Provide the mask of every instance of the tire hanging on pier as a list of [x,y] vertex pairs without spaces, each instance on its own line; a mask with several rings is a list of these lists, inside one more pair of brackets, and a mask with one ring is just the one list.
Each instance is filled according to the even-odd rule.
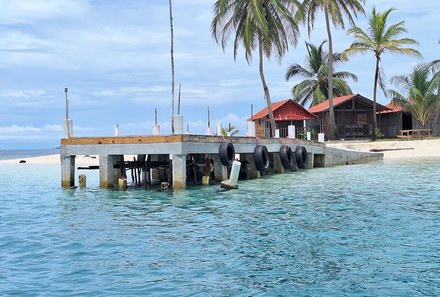
[[308,164],[308,155],[306,150],[304,146],[297,146],[295,153],[297,166],[301,169],[306,169]]
[[284,146],[281,146],[279,154],[280,154],[280,159],[282,164],[285,169],[292,169],[295,165],[296,158],[295,158],[291,149],[290,146],[286,145],[282,145]]
[[230,142],[225,142],[221,144],[219,148],[219,155],[222,165],[230,167],[232,164],[235,158],[235,150],[234,145]]
[[258,145],[255,147],[254,154],[254,160],[256,168],[260,171],[264,171],[268,169],[269,167],[269,154],[267,149],[266,146],[262,145]]

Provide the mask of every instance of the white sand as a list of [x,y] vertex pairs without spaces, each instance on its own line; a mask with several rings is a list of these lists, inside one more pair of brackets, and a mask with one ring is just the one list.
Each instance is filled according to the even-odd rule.
[[371,151],[372,149],[387,150],[383,151],[384,155],[384,159],[418,158],[440,157],[440,139],[425,139],[423,140],[397,140],[393,141],[389,140],[379,140],[375,142],[365,142],[347,141],[331,143],[327,143],[327,146],[331,147],[347,149],[359,151]]
[[[0,164],[19,164],[19,160],[25,160],[27,164],[50,165],[60,165],[60,154],[56,154],[52,155],[35,157],[31,157],[18,159],[4,160],[0,160]],[[92,166],[99,165],[99,156],[92,156],[88,157],[84,156],[77,156],[75,160],[75,166]]]
[[[424,140],[398,140],[394,141],[386,140],[381,140],[373,142],[342,141],[338,142],[326,143],[327,146],[332,147],[360,151],[371,151],[371,149],[384,149],[389,151],[383,151],[384,155],[384,159],[413,158],[419,158],[440,157],[440,139],[426,139]],[[7,160],[0,160],[0,164],[18,164],[20,160],[25,160],[27,164],[54,165],[60,165],[60,156],[56,154],[54,155]],[[75,162],[75,166],[92,166],[99,165],[99,156],[94,156],[77,156]],[[125,160],[132,160],[132,156],[126,156]]]

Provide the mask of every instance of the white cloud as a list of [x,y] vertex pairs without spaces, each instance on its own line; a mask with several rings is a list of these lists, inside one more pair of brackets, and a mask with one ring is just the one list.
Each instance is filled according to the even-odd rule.
[[87,0],[6,0],[2,0],[2,8],[0,11],[0,24],[18,24],[51,19],[58,19],[68,21],[70,17],[81,17],[90,7]]

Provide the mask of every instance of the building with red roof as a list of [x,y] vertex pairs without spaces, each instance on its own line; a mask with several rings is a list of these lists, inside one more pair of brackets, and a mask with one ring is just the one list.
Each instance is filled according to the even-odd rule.
[[[333,98],[333,102],[335,117],[335,122],[338,133],[341,138],[347,138],[368,137],[372,135],[373,131],[373,101],[359,94],[354,94],[350,95]],[[310,108],[308,111],[317,116],[316,120],[312,121],[311,126],[318,132],[326,133],[324,135],[329,135],[330,131],[329,122],[329,99],[323,102]],[[379,112],[384,112],[390,110],[389,108],[380,104],[376,103],[376,110]]]
[[413,124],[412,117],[410,113],[405,111],[401,105],[397,104],[391,102],[385,106],[390,110],[382,111],[377,113],[378,121],[378,125],[381,132],[386,137],[396,137],[396,135],[400,135],[400,130],[413,129]]
[[[304,108],[304,107],[290,99],[272,103],[272,110],[273,110],[276,127],[280,132],[280,137],[287,137],[287,127],[290,125],[295,125],[297,131],[297,135],[303,134],[305,121],[313,120],[317,117]],[[267,106],[252,116],[250,120],[254,121],[256,124],[256,137],[268,137],[270,134],[269,129],[270,125],[269,118],[269,112]]]

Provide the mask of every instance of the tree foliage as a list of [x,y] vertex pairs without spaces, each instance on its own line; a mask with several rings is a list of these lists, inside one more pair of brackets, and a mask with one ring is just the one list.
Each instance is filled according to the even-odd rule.
[[[328,71],[328,54],[323,48],[326,41],[323,41],[318,47],[310,43],[306,43],[306,47],[308,53],[304,67],[298,64],[294,64],[288,67],[285,77],[288,80],[295,77],[301,77],[305,79],[292,87],[292,92],[293,100],[304,106],[308,103],[310,103],[310,107],[318,104],[328,99],[329,94]],[[334,83],[333,88],[333,92],[335,96],[340,96],[352,94],[352,91],[347,82],[346,79],[351,79],[356,82],[357,78],[353,73],[341,71],[343,72],[333,72],[333,79]],[[335,65],[342,62],[340,54],[333,54],[333,60]]]

